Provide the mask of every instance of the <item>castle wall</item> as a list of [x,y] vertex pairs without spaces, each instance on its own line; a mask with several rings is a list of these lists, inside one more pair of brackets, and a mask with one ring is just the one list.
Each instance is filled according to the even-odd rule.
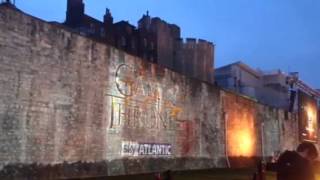
[[[53,179],[71,177],[99,176],[156,172],[170,169],[174,170],[205,169],[216,167],[226,167],[227,155],[232,161],[242,156],[249,157],[262,157],[261,122],[266,122],[263,131],[267,140],[264,147],[267,156],[277,149],[281,141],[281,147],[294,147],[296,142],[292,128],[295,122],[290,119],[285,121],[278,117],[274,111],[266,111],[267,107],[258,104],[254,101],[222,90],[212,85],[191,79],[127,54],[114,48],[68,31],[60,27],[46,23],[15,10],[0,5],[0,149],[0,178],[5,179],[39,177],[43,179]],[[241,145],[244,139],[249,149],[248,153]],[[283,124],[278,128],[278,121]],[[249,131],[241,131],[244,127]],[[283,110],[277,110],[280,115]],[[241,135],[238,140],[237,135]]]
[[281,143],[280,147],[280,151],[282,152],[286,150],[295,150],[300,141],[299,140],[299,135],[298,120],[298,116],[299,115],[295,114],[288,113],[288,118],[285,117],[286,112],[284,111],[280,111],[280,117],[282,117],[279,122],[280,126],[280,131],[279,129],[280,137],[280,141]]
[[203,40],[199,40],[191,38],[187,38],[185,43],[181,40],[177,42],[177,48],[175,60],[175,64],[174,69],[190,78],[193,78],[213,84],[214,80],[214,71],[213,67],[214,57],[214,48],[213,44]]
[[223,131],[213,131],[221,128],[221,122],[219,116],[219,90],[205,84],[186,78],[168,70],[149,63],[108,46],[69,32],[63,29],[43,22],[10,9],[1,7],[0,22],[1,33],[0,38],[1,69],[0,73],[1,81],[0,104],[1,130],[0,161],[1,167],[10,164],[28,164],[55,165],[80,162],[87,163],[106,162],[107,170],[101,175],[111,175],[150,172],[168,169],[194,169],[215,167],[221,164],[224,155],[223,136]]
[[148,12],[139,20],[137,29],[132,25],[127,22],[123,21],[113,24],[113,19],[109,10],[106,12],[103,23],[85,14],[84,13],[84,3],[80,0],[75,1],[69,0],[67,7],[67,15],[65,25],[75,30],[84,34],[89,37],[98,39],[130,54],[155,63],[161,66],[193,78],[210,83],[214,83],[213,65],[214,57],[214,48],[213,44],[204,40],[187,39],[187,42],[180,41],[181,37],[180,27],[174,24],[170,24],[157,17],[153,18],[150,17]]
[[261,157],[266,161],[270,161],[272,157],[279,155],[279,153],[288,150],[294,150],[300,142],[298,136],[299,132],[298,125],[297,116],[284,110],[270,107],[258,103],[254,100],[229,92],[221,92],[221,103],[223,115],[222,117],[225,124],[226,152],[226,157],[228,157],[229,164],[233,167],[253,167]]
[[[258,110],[254,101],[229,93],[224,93],[223,98],[223,110],[225,118],[226,128],[226,140],[227,154],[231,161],[231,166],[240,166],[245,163],[241,162],[240,163],[233,161],[240,157],[246,158],[257,157],[261,157],[261,143],[259,122],[257,118],[257,114]],[[254,166],[254,160],[250,165]]]
[[157,63],[162,66],[168,68],[172,70],[173,68],[174,53],[175,49],[174,50],[175,40],[175,34],[173,34],[171,26],[165,22],[158,18],[153,18],[152,20],[151,27],[152,31],[156,37],[157,41],[156,43],[157,53]]

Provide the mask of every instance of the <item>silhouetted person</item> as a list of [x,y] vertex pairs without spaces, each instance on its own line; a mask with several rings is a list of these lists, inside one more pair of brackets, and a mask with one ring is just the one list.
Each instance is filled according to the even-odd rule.
[[277,180],[315,180],[314,171],[313,173],[312,165],[312,161],[316,159],[318,156],[318,152],[314,144],[309,142],[302,142],[298,147],[296,151],[286,151],[282,154],[280,156],[277,162]]

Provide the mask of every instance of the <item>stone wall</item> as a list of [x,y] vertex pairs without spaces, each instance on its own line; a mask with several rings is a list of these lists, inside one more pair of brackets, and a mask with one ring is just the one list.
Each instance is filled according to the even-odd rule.
[[190,78],[194,78],[199,80],[213,84],[214,82],[214,45],[210,42],[204,40],[191,38],[187,38],[185,43],[181,38],[177,43],[177,48],[175,61],[175,65],[173,69],[180,73],[185,75]]
[[[245,97],[226,92],[212,85],[191,79],[127,54],[112,47],[73,33],[62,27],[48,23],[27,15],[15,9],[2,5],[0,9],[0,153],[0,179],[26,178],[36,177],[43,179],[115,175],[154,172],[170,169],[174,170],[203,169],[227,166],[227,156],[231,159],[244,157],[248,158],[252,157],[271,156],[273,152],[279,149],[294,147],[297,141],[294,137],[296,121],[291,120],[291,113],[288,120],[284,120],[284,111],[277,109],[271,109]],[[242,147],[243,140],[248,149]]]
[[221,91],[221,103],[223,115],[222,120],[225,124],[226,138],[226,156],[231,167],[252,167],[262,158],[267,161],[271,160],[272,157],[276,157],[280,153],[286,150],[294,150],[299,143],[299,139],[298,118],[296,114],[293,114],[281,109],[274,108],[259,104],[254,100],[244,96],[225,91]]
[[224,155],[223,131],[216,131],[222,127],[219,115],[219,89],[188,79],[175,73],[126,54],[113,48],[67,31],[60,27],[46,23],[9,8],[1,7],[0,22],[1,32],[0,36],[1,56],[0,63],[1,91],[0,99],[1,103],[0,114],[2,126],[1,130],[0,163],[2,167],[8,164],[30,164],[35,163],[45,165],[82,162],[89,163],[104,161],[109,165],[105,175],[128,174],[163,170],[168,169],[185,169],[217,167]]
[[[234,94],[228,93],[224,93],[223,98],[223,110],[225,118],[226,128],[226,138],[227,136],[226,147],[227,147],[226,151],[231,161],[231,166],[235,166],[240,167],[249,165],[254,166],[254,161],[249,164],[242,161],[240,157],[248,158],[261,157],[261,150],[260,131],[259,122],[257,118],[257,112],[256,103],[251,100]],[[240,158],[241,162],[237,162],[237,161]]]

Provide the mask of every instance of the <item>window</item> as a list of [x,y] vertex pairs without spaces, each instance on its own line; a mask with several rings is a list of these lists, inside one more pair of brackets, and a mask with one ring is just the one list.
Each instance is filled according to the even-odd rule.
[[135,41],[133,39],[131,42],[131,47],[134,51],[135,47]]
[[105,32],[104,28],[100,28],[100,35],[101,37],[105,37]]
[[145,37],[143,40],[143,46],[146,47],[147,47],[147,39]]
[[95,27],[93,23],[92,24],[91,22],[90,27],[89,33],[94,34],[95,32]]
[[126,40],[124,36],[122,36],[121,39],[121,46],[124,47],[126,46]]

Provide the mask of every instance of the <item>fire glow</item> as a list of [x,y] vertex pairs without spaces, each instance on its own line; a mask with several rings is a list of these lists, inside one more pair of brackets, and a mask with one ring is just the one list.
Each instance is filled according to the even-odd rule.
[[302,92],[299,92],[299,127],[300,141],[306,141],[317,142],[318,138],[318,118],[317,103],[314,98]]
[[252,151],[253,143],[251,139],[252,136],[251,136],[249,131],[247,130],[242,130],[244,131],[240,131],[238,135],[239,139],[239,155],[242,155],[243,156],[252,154]]
[[255,155],[255,143],[256,141],[255,137],[254,120],[252,115],[244,114],[239,118],[239,116],[235,119],[230,118],[229,121],[227,133],[228,140],[227,145],[228,143],[228,152],[229,156],[238,157],[242,156],[243,157],[251,157]]
[[315,137],[316,127],[316,119],[317,115],[315,110],[311,106],[307,106],[305,109],[307,116],[307,120],[305,129],[308,133],[309,138],[313,137],[314,135]]

